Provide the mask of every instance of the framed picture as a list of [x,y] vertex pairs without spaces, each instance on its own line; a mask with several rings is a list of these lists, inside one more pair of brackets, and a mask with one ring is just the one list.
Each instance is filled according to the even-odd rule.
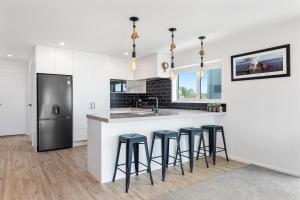
[[256,79],[271,78],[290,76],[290,46],[288,43],[287,45],[279,46],[252,52],[231,56],[231,77],[232,81],[236,81]]

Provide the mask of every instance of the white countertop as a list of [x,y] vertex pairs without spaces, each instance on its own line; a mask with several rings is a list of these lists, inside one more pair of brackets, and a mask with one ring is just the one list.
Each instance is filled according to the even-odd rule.
[[226,114],[223,112],[219,113],[215,112],[210,112],[198,110],[173,109],[160,109],[158,115],[153,114],[152,110],[147,109],[131,108],[117,108],[115,109],[111,109],[110,114],[110,118],[106,117],[104,117],[104,115],[99,114],[87,115],[87,118],[101,121],[110,123],[111,122],[133,121],[148,120],[155,120],[173,118],[189,117],[193,117],[205,115],[212,115],[216,116]]

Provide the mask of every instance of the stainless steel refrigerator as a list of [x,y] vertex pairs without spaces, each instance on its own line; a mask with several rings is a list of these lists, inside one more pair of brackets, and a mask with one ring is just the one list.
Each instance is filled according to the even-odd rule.
[[38,144],[37,151],[43,151],[54,150],[58,149],[71,148],[73,144],[73,125],[72,118],[73,113],[72,109],[73,105],[72,92],[72,76],[66,75],[37,74],[37,114],[38,118],[37,125],[38,132],[37,137]]

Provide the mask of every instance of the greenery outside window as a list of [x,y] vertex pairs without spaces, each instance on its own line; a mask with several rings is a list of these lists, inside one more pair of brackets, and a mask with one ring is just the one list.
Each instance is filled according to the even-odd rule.
[[173,89],[172,91],[173,101],[184,102],[193,102],[209,100],[222,100],[222,61],[213,61],[205,63],[205,74],[204,78],[200,79],[197,75],[197,70],[199,69],[199,65],[194,65],[183,67],[175,68],[177,75],[176,80],[173,81]]

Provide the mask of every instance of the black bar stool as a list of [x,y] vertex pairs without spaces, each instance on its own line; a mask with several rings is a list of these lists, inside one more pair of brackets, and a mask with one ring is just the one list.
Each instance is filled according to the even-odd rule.
[[[176,159],[175,158],[175,157],[169,155],[169,146],[170,140],[175,140],[176,142],[177,147],[180,151],[180,146],[179,142],[178,133],[173,131],[167,130],[159,130],[161,131],[157,131],[153,132],[152,146],[151,147],[150,160],[158,164],[162,165],[162,181],[164,181],[165,180],[166,168],[168,168],[169,162],[169,157]],[[156,138],[159,139],[161,139],[161,156],[152,157],[154,144]],[[181,167],[182,175],[184,175],[184,171],[183,169],[181,155],[180,156],[180,162],[179,160]],[[160,163],[153,159],[159,158],[161,157],[162,158],[162,162]],[[174,163],[170,163],[175,165],[176,160]]]
[[[147,137],[136,133],[132,133],[134,134],[128,134],[120,135],[119,138],[119,142],[118,146],[117,155],[114,173],[112,182],[116,181],[115,180],[117,169],[121,171],[126,174],[126,185],[125,192],[127,193],[129,188],[130,182],[130,175],[134,173],[131,173],[131,163],[135,163],[135,174],[138,175],[138,173],[143,171],[147,171],[149,172],[151,184],[153,185],[153,180],[151,171],[150,160],[147,141]],[[143,164],[144,163],[139,162],[139,144],[144,144],[145,146],[146,157],[147,161],[147,165]],[[121,146],[122,142],[126,144],[126,160],[124,164],[119,164],[119,158]],[[139,171],[139,164],[140,164],[146,167],[147,169]],[[126,165],[126,170],[124,171],[118,167],[124,165]],[[133,152],[135,158],[133,162],[132,161],[132,154]]]
[[[228,161],[229,161],[226,144],[224,130],[223,126],[215,125],[206,125],[201,127],[204,132],[208,132],[209,134],[209,153],[210,157],[212,154],[213,158],[213,163],[215,166],[216,160],[216,153],[225,151],[226,159]],[[217,147],[217,143],[216,145],[217,139],[217,132],[222,133],[223,143],[224,148],[220,147]]]
[[[189,145],[188,150],[182,151],[181,151],[178,149],[177,149],[175,162],[176,162],[178,154],[189,159],[190,169],[191,174],[193,171],[193,163],[195,158],[197,159],[197,160],[199,159],[200,151],[196,151],[194,150],[195,136],[195,135],[199,135],[200,136],[199,145],[200,149],[204,149],[202,150],[205,151],[201,154],[205,159],[207,169],[209,167],[208,164],[206,153],[206,148],[205,148],[201,148],[201,144],[203,144],[203,147],[205,147],[205,142],[203,133],[202,129],[198,128],[189,127],[185,128],[181,128],[179,131],[179,142],[181,138],[181,136],[186,135],[188,136],[188,141]],[[182,155],[182,153],[186,153],[184,152],[189,152],[189,156]],[[197,153],[197,156],[195,157],[194,156],[195,151]]]

